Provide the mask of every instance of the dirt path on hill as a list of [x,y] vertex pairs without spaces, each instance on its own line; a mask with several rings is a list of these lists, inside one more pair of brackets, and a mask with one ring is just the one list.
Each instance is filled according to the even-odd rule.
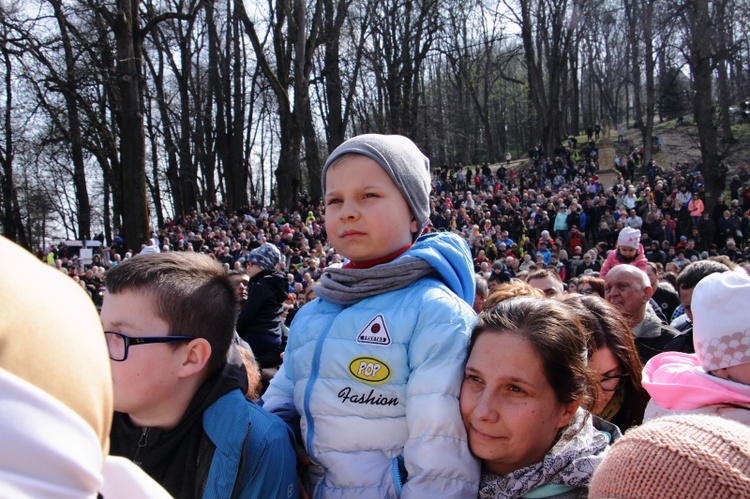
[[[692,165],[698,165],[701,160],[697,128],[693,125],[675,127],[666,123],[655,127],[654,135],[660,137],[662,141],[661,151],[654,153],[654,160],[663,167],[668,167],[670,162],[683,163],[687,162]],[[747,125],[738,130],[739,141],[729,147],[720,144],[720,153],[726,153],[725,163],[730,168],[730,174],[739,168],[739,164],[750,162],[750,143],[748,131]],[[637,138],[639,134],[634,130],[629,130],[629,136]]]
[[[681,164],[687,162],[692,165],[698,165],[701,161],[697,130],[697,126],[691,125],[675,127],[672,122],[655,125],[654,135],[660,137],[662,141],[661,151],[654,152],[654,160],[661,166],[666,168],[672,162]],[[725,161],[732,175],[742,163],[750,163],[750,125],[743,125],[737,129],[738,142],[730,147],[722,146],[727,149]],[[625,142],[621,143],[616,142],[616,132],[612,133],[617,155],[621,155],[628,152],[627,141],[632,140],[638,145],[640,138],[640,133],[632,128],[625,131]],[[507,169],[523,169],[530,163],[528,158],[513,159]],[[502,163],[494,163],[489,166],[494,173]],[[582,135],[579,139],[579,146],[585,142],[586,137]]]

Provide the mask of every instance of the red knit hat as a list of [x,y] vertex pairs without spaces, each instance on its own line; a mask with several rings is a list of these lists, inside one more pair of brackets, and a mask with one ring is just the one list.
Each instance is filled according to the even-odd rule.
[[697,497],[717,499],[728,498],[750,497],[750,427],[738,422],[716,416],[702,415],[676,415],[656,419],[629,431],[614,443],[593,476],[589,490],[589,498],[613,498],[626,499],[671,497],[678,498]]

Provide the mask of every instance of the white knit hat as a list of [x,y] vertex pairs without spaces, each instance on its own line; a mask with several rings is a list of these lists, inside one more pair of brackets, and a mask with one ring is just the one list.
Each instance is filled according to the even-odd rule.
[[641,235],[640,230],[629,227],[624,227],[620,232],[618,238],[618,246],[624,246],[633,248],[638,249],[640,243]]
[[695,286],[691,304],[694,326],[693,330],[695,350],[706,372],[750,363],[750,315],[747,308],[750,303],[750,277],[743,272],[726,272],[708,275]]

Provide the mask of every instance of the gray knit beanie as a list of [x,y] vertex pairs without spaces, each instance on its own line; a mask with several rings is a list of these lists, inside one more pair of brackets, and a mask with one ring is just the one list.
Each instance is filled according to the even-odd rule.
[[330,155],[322,170],[322,182],[323,194],[326,190],[326,174],[329,166],[339,158],[347,154],[359,154],[371,158],[384,168],[406,200],[416,220],[419,229],[413,238],[415,239],[421,234],[421,230],[426,227],[429,221],[430,208],[429,197],[431,190],[430,166],[429,160],[409,138],[398,135],[365,134],[355,137],[344,142]]

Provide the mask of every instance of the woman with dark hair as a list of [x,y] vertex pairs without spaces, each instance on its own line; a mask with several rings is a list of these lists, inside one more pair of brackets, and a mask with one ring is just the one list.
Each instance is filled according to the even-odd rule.
[[[480,314],[471,338],[460,398],[460,406],[471,450],[483,462],[479,498],[519,498],[533,491],[534,497],[586,497],[589,480],[609,443],[609,438],[594,427],[594,418],[583,407],[595,405],[597,394],[595,373],[587,366],[587,334],[571,308],[561,302],[545,299],[519,297],[504,301]],[[620,432],[609,424],[607,429],[615,438]]]
[[605,281],[601,278],[590,276],[585,276],[579,279],[578,293],[588,295],[594,294],[604,299],[605,287]]
[[591,295],[569,295],[562,300],[571,307],[584,307],[577,315],[591,335],[589,345],[590,367],[598,374],[600,391],[596,405],[591,406],[591,413],[619,427],[623,433],[629,428],[642,422],[645,409],[649,399],[648,394],[641,385],[641,375],[643,368],[635,346],[632,332],[621,314],[602,298]]

